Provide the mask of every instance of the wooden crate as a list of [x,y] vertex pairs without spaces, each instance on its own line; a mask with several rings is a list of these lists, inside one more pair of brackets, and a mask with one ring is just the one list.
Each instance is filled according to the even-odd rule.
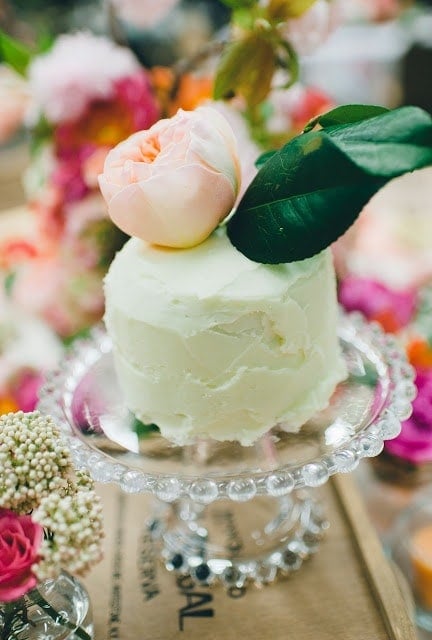
[[401,586],[383,554],[379,540],[366,515],[361,498],[351,477],[339,476],[330,481],[321,491],[331,525],[319,551],[293,576],[260,589],[250,586],[241,598],[228,597],[222,587],[191,586],[188,581],[179,581],[159,564],[143,522],[150,512],[150,497],[124,494],[114,485],[97,486],[104,502],[107,535],[105,559],[86,580],[93,602],[97,640],[116,638],[123,640],[175,640],[186,637],[190,640],[280,640],[414,640],[416,635]]

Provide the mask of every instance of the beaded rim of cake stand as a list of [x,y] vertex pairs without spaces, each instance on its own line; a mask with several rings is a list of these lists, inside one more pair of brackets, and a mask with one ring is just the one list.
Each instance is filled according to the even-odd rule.
[[383,405],[368,425],[348,441],[310,462],[296,466],[285,465],[275,470],[246,472],[208,477],[147,473],[98,451],[81,439],[74,431],[62,407],[63,403],[71,405],[74,391],[83,375],[103,355],[111,351],[111,341],[102,327],[96,327],[88,337],[75,343],[57,369],[48,374],[40,394],[39,411],[52,415],[66,439],[77,468],[88,470],[96,481],[106,483],[115,482],[127,493],[151,493],[164,502],[172,502],[185,496],[204,505],[219,499],[227,498],[236,502],[245,502],[259,495],[281,497],[297,489],[322,486],[334,473],[351,473],[362,458],[377,456],[383,449],[384,441],[396,437],[401,431],[401,422],[411,415],[411,404],[416,394],[414,382],[414,370],[408,362],[403,350],[394,337],[384,333],[378,324],[367,322],[360,313],[354,312],[349,314],[341,313],[339,335],[346,341],[355,339],[379,356],[378,371],[385,394]]

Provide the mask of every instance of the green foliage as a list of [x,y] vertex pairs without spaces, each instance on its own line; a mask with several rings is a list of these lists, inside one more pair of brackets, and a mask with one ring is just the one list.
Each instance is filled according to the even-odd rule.
[[309,130],[292,140],[268,158],[245,193],[236,211],[227,224],[228,234],[232,242],[241,252],[254,261],[273,264],[300,260],[314,255],[330,245],[352,225],[367,202],[385,183],[397,176],[432,164],[432,117],[417,107],[404,107],[391,111],[382,111],[371,117],[374,108],[354,105],[331,112],[317,120],[326,127],[319,130]]
[[218,100],[237,95],[243,96],[249,106],[254,106],[262,102],[269,92],[273,75],[276,67],[275,53],[271,44],[267,38],[259,33],[251,32],[244,39],[234,42],[227,46],[218,68],[214,86],[214,98]]
[[307,11],[317,0],[270,0],[268,8],[268,14],[273,19],[285,20],[289,18],[297,18]]
[[337,107],[326,113],[319,115],[311,120],[304,129],[304,132],[308,132],[318,125],[324,128],[336,125],[347,124],[356,122],[380,115],[389,111],[390,110],[382,106],[368,105],[343,105]]
[[251,8],[257,4],[257,0],[222,0],[223,3],[227,6],[233,9]]
[[32,56],[31,51],[21,43],[0,30],[0,62],[8,65],[21,75],[25,75],[27,68]]
[[132,429],[137,435],[139,439],[147,438],[153,433],[158,433],[159,429],[156,424],[149,423],[151,424],[146,424],[137,419],[135,416],[132,416]]

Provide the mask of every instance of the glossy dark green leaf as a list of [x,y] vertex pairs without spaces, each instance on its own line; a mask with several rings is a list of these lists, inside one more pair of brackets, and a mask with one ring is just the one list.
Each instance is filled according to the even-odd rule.
[[296,137],[267,160],[245,193],[236,211],[227,224],[228,234],[232,242],[241,252],[254,261],[273,264],[304,259],[317,253],[331,244],[351,226],[369,199],[389,180],[410,171],[432,164],[432,117],[417,107],[405,107],[367,119],[308,132]]
[[324,128],[335,125],[353,123],[383,114],[390,110],[382,106],[353,104],[339,106],[323,114],[317,116],[310,121],[308,123],[304,129],[304,132],[308,132],[318,125]]
[[257,158],[255,162],[255,166],[258,168],[262,167],[270,158],[274,156],[277,152],[276,150],[272,151],[268,151],[262,154]]

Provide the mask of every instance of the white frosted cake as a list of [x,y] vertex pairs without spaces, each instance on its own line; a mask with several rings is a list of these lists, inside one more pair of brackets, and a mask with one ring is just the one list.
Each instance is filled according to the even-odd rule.
[[336,336],[337,306],[333,265],[329,249],[304,261],[275,265],[266,265],[251,261],[233,247],[223,229],[218,229],[206,240],[193,248],[177,249],[157,247],[137,238],[131,239],[117,255],[111,266],[105,282],[106,310],[105,323],[113,342],[117,375],[128,407],[143,422],[157,424],[163,436],[181,445],[199,436],[220,440],[237,440],[247,446],[277,423],[283,423],[287,430],[296,431],[314,414],[326,406],[335,387],[345,374]]

